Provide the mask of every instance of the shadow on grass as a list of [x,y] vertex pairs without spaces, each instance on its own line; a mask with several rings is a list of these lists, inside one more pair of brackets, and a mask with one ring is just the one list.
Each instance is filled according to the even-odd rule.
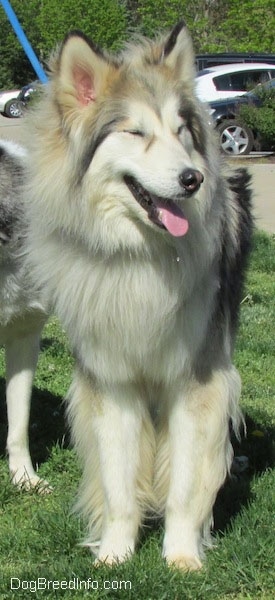
[[[232,435],[232,443],[234,450],[234,461],[232,467],[232,472],[221,489],[217,497],[214,509],[214,530],[224,532],[232,520],[253,498],[251,491],[251,482],[255,475],[259,475],[269,468],[274,467],[274,431],[271,429],[265,429],[247,415],[245,416],[247,431],[246,436],[242,436],[241,443]],[[244,457],[243,463],[247,467],[238,469],[238,457]]]
[[[38,466],[49,458],[52,446],[59,442],[64,447],[68,447],[69,443],[69,433],[66,425],[65,410],[63,399],[48,392],[34,387],[32,393],[32,398],[29,431],[30,450],[33,464]],[[7,414],[5,398],[5,380],[0,377],[0,455],[5,455],[6,451],[7,425]]]

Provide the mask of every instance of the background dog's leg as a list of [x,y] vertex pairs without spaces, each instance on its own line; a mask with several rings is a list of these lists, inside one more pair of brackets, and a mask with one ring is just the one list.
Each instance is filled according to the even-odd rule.
[[170,408],[169,423],[170,455],[170,480],[166,508],[166,529],[163,553],[169,563],[186,570],[198,569],[201,565],[203,533],[209,540],[212,509],[217,493],[224,480],[231,463],[232,455],[228,424],[230,415],[235,420],[240,391],[240,381],[237,372],[233,369],[214,373],[206,384],[191,383],[186,390],[177,394]]
[[28,433],[30,406],[33,380],[38,358],[40,335],[40,329],[34,333],[13,339],[6,344],[6,392],[8,423],[8,427],[7,448],[9,456],[9,467],[13,483],[28,487],[34,486],[41,482],[34,470],[32,464],[29,451]]
[[142,502],[151,493],[152,485],[153,457],[154,441],[152,437],[153,428],[148,425],[148,417],[137,389],[130,384],[115,385],[108,389],[99,389],[92,381],[90,386],[83,376],[78,375],[70,391],[69,415],[71,419],[74,439],[84,465],[84,474],[79,496],[78,506],[89,518],[90,535],[86,544],[94,548],[99,545],[97,556],[98,561],[104,561],[109,564],[126,559],[134,550],[142,513]]

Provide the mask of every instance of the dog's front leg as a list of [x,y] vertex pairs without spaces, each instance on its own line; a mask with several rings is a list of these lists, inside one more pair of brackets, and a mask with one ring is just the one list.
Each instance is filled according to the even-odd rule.
[[169,564],[185,570],[194,570],[201,567],[201,559],[203,555],[202,544],[210,540],[210,529],[213,505],[218,491],[224,480],[231,463],[232,451],[229,436],[229,421],[230,415],[235,421],[238,416],[238,403],[240,391],[240,379],[234,368],[214,373],[207,383],[189,382],[184,389],[177,391],[169,409],[170,474],[170,481],[167,499],[165,519],[166,523],[163,553]]
[[69,414],[72,426],[74,440],[84,466],[82,485],[80,489],[78,506],[88,518],[89,530],[90,534],[86,542],[97,555],[97,560],[110,564],[123,561],[129,557],[134,550],[145,501],[151,493],[154,449],[153,429],[149,420],[149,416],[136,387],[131,384],[114,384],[108,387],[97,383],[77,372],[70,393]]
[[132,398],[132,389],[123,389],[112,390],[109,394],[105,392],[105,397],[103,401],[103,410],[96,420],[97,436],[101,467],[101,475],[104,494],[104,502],[105,506],[101,542],[98,556],[98,560],[110,563],[123,560],[134,551],[135,544],[140,520],[139,507],[138,509],[136,483],[138,467],[139,443],[141,428],[141,419],[139,404],[135,405]]
[[13,483],[17,484],[24,487],[32,487],[42,483],[40,479],[33,469],[29,451],[28,431],[29,423],[30,405],[33,380],[38,358],[40,337],[42,326],[33,333],[16,337],[9,341],[6,345],[6,398],[7,404],[8,426],[7,448],[9,457],[9,468]]

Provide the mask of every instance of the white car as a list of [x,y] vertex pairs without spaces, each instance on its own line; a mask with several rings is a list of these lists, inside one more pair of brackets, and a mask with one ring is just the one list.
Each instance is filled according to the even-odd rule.
[[17,116],[17,114],[13,114],[16,109],[15,110],[15,105],[14,101],[15,101],[20,91],[21,90],[14,90],[12,91],[0,91],[0,113],[8,117],[12,117]]
[[207,102],[220,99],[228,98],[241,95],[258,85],[260,83],[264,83],[275,77],[275,65],[262,63],[237,63],[211,67],[198,72],[196,78],[196,92],[200,100]]

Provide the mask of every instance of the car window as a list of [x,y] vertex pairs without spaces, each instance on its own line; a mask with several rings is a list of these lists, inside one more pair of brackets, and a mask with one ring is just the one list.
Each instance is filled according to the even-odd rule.
[[228,74],[224,74],[226,75],[222,75],[214,77],[213,78],[213,82],[215,86],[216,90],[221,91],[231,91],[232,89],[230,77]]
[[217,91],[245,91],[251,89],[260,83],[264,83],[270,79],[270,75],[273,76],[274,70],[270,69],[272,71],[256,69],[258,70],[253,70],[233,73],[225,75],[221,75],[213,78],[213,82]]

